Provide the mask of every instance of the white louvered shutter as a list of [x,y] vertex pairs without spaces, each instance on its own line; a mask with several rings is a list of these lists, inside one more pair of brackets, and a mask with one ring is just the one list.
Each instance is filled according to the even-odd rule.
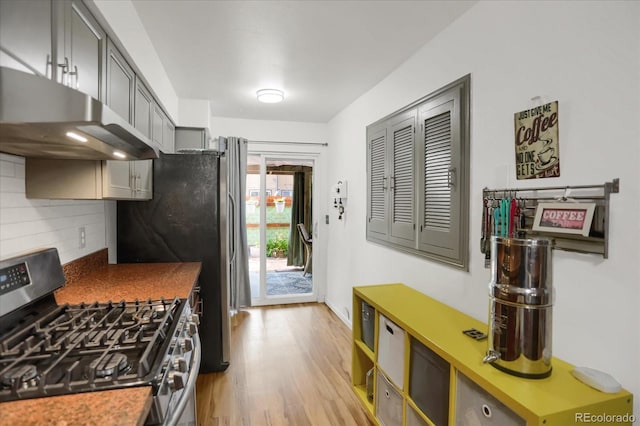
[[368,132],[367,139],[368,183],[368,214],[367,233],[377,238],[386,238],[388,231],[388,204],[387,200],[388,196],[388,183],[386,163],[387,153],[387,138],[386,127],[382,126],[381,127],[372,129]]
[[459,132],[458,127],[452,123],[459,123],[456,101],[451,94],[446,94],[420,107],[421,139],[421,155],[422,181],[420,187],[420,195],[422,206],[419,247],[439,255],[456,258],[459,250],[458,238],[460,234],[459,227],[460,219],[460,173]]
[[391,216],[391,235],[396,243],[413,247],[415,240],[415,177],[415,145],[414,141],[416,120],[416,109],[396,118],[391,124],[390,132],[392,153],[391,160],[390,180]]

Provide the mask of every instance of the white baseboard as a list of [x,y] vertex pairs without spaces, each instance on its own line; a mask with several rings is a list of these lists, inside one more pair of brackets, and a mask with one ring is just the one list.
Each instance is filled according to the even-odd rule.
[[324,303],[335,313],[337,317],[341,319],[347,326],[350,329],[352,329],[352,324],[350,320],[341,310],[336,308],[329,300],[325,299]]

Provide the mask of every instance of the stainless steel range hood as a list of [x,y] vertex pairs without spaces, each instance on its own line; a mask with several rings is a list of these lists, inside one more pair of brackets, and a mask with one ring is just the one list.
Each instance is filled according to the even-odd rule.
[[0,151],[26,157],[68,159],[101,160],[137,160],[158,158],[158,151],[151,146],[151,141],[106,105],[88,95],[43,77],[30,74],[0,66]]

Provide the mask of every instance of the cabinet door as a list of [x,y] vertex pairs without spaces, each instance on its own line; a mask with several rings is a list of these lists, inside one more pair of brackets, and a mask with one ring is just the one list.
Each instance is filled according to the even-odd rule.
[[175,152],[175,127],[167,116],[165,116],[164,125],[163,142],[164,148],[163,152],[167,153],[171,153]]
[[142,134],[148,138],[151,138],[151,116],[153,101],[153,99],[151,95],[140,79],[136,78],[135,109],[134,107],[135,124],[135,128],[139,130]]
[[133,184],[134,198],[139,199],[151,199],[153,192],[153,160],[132,161]]
[[177,151],[183,149],[201,149],[208,148],[207,134],[205,129],[199,128],[181,128],[176,129],[175,142],[175,150]]
[[152,141],[155,146],[159,149],[163,150],[163,144],[164,122],[164,114],[159,106],[154,102],[152,109]]
[[122,199],[130,199],[134,197],[132,189],[133,187],[133,174],[131,169],[133,161],[122,161],[108,160],[103,162],[102,174],[103,194],[103,198]]
[[388,190],[387,151],[387,131],[386,122],[380,125],[374,126],[367,129],[367,165],[368,177],[367,236],[379,239],[386,239],[388,234]]
[[59,48],[57,61],[59,65],[68,64],[68,67],[59,68],[61,76],[58,81],[100,100],[104,100],[104,80],[106,41],[106,34],[83,3],[79,0],[68,0],[61,3],[63,18],[57,20],[58,30],[58,44]]
[[48,0],[41,1],[0,1],[0,65],[25,71],[33,72],[51,78],[52,70],[49,65],[52,53],[52,2]]
[[414,202],[415,196],[414,179],[415,169],[414,152],[415,148],[414,139],[417,113],[415,109],[393,118],[390,124],[389,134],[391,139],[389,160],[390,212],[391,235],[395,243],[411,247],[415,246],[415,207]]
[[135,76],[134,72],[117,49],[110,40],[107,44],[107,59],[106,104],[129,123],[133,124],[133,113],[135,86]]
[[459,258],[460,246],[458,242],[460,234],[460,210],[462,194],[461,188],[460,137],[460,117],[460,102],[458,90],[446,93],[428,102],[420,108],[421,138],[420,148],[421,162],[420,203],[421,201],[420,247],[433,253],[455,259]]

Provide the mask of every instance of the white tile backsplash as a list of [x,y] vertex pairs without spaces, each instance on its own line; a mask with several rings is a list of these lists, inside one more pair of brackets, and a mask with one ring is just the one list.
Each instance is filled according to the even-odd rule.
[[[25,158],[0,153],[0,259],[8,258],[21,253],[39,248],[54,247],[58,249],[63,264],[106,247],[105,230],[105,202],[97,200],[59,200],[27,199],[25,195]],[[80,250],[79,246],[79,227],[86,227],[86,246]]]

